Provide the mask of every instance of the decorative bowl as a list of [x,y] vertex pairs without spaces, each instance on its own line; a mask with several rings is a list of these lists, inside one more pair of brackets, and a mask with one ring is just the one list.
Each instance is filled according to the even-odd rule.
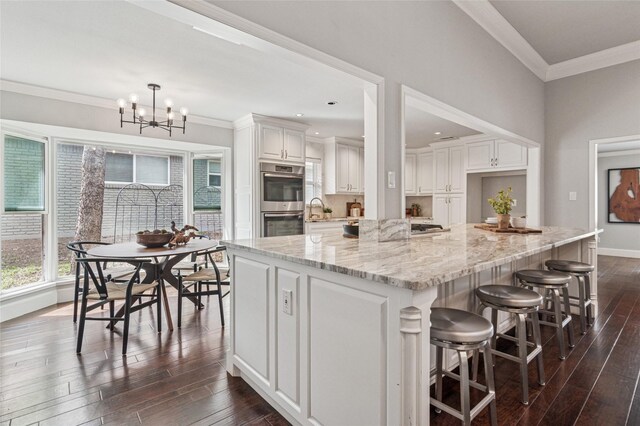
[[136,242],[139,244],[148,248],[157,248],[162,247],[171,241],[173,237],[173,233],[162,233],[158,234],[136,234]]
[[511,224],[513,227],[514,228],[520,229],[522,228],[526,228],[526,218],[518,217],[512,217],[511,220]]

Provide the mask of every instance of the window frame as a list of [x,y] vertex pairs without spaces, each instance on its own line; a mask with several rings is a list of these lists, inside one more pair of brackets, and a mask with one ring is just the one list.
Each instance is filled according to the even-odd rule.
[[[133,182],[119,181],[110,181],[105,179],[105,184],[110,185],[126,185],[130,184],[135,183],[141,184],[149,186],[156,186],[165,187],[171,185],[171,161],[170,156],[162,155],[139,153],[126,153],[109,150],[106,154],[120,154],[129,155],[133,157],[133,161],[132,165],[133,169]],[[137,182],[137,156],[153,157],[160,158],[165,158],[167,161],[167,183],[157,183]],[[106,171],[106,165],[105,168]]]

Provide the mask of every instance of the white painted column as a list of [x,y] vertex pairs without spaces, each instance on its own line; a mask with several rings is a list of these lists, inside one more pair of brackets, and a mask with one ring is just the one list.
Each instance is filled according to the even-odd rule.
[[[404,174],[402,168],[402,159],[403,155],[401,130],[402,126],[401,101],[402,103],[401,84],[385,80],[385,82],[365,88],[364,95],[365,149],[364,189],[365,195],[365,219],[391,219],[404,218],[402,207]],[[395,188],[388,188],[389,173],[393,173],[395,177]]]
[[411,306],[401,310],[400,315],[400,328],[402,343],[401,376],[402,380],[401,397],[402,420],[401,423],[404,426],[414,425],[418,424],[418,417],[421,412],[421,369],[422,347],[421,337],[422,329],[422,312],[418,307]]

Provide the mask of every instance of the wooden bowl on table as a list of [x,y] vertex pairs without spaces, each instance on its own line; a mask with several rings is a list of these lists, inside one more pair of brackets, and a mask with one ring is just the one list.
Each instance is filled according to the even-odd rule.
[[157,248],[162,247],[169,243],[173,237],[173,233],[158,233],[156,234],[151,233],[147,234],[136,234],[136,242],[139,244],[148,248]]

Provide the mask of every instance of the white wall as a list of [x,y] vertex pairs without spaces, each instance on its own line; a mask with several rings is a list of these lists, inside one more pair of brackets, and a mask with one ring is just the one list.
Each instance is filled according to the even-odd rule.
[[609,153],[598,155],[598,228],[604,230],[600,236],[599,249],[634,250],[640,258],[640,224],[610,223],[607,222],[608,214],[608,198],[607,183],[608,181],[607,170],[613,168],[619,168],[640,167],[640,151],[637,150],[631,153],[627,152],[620,155],[615,155],[615,153]]
[[[156,139],[177,140],[217,146],[232,147],[233,143],[233,130],[229,129],[188,122],[186,132],[183,136],[180,131],[171,138],[165,130],[155,129],[148,129],[140,135],[138,126],[129,124],[120,129],[119,115],[116,105],[111,109],[46,98],[5,91],[0,91],[0,118],[4,119],[82,129],[146,137],[152,137]],[[170,143],[166,148],[171,148]]]
[[[401,106],[400,85],[404,84],[414,89],[521,136],[543,143],[544,137],[544,84],[501,45],[454,4],[447,1],[429,1],[397,2],[393,1],[365,2],[340,1],[334,2],[258,1],[223,1],[207,0],[233,13],[328,54],[385,78],[384,105],[385,109],[384,124],[383,171],[395,171],[397,176],[401,176]],[[386,189],[380,201],[398,217],[405,216],[400,210],[403,189],[398,185],[396,189]]]
[[[544,223],[548,225],[573,226],[588,229],[589,207],[588,191],[589,179],[589,140],[640,134],[640,61],[635,61],[549,82],[545,86],[545,108],[546,140],[544,150]],[[567,194],[571,191],[577,192],[577,201],[569,201]]]

